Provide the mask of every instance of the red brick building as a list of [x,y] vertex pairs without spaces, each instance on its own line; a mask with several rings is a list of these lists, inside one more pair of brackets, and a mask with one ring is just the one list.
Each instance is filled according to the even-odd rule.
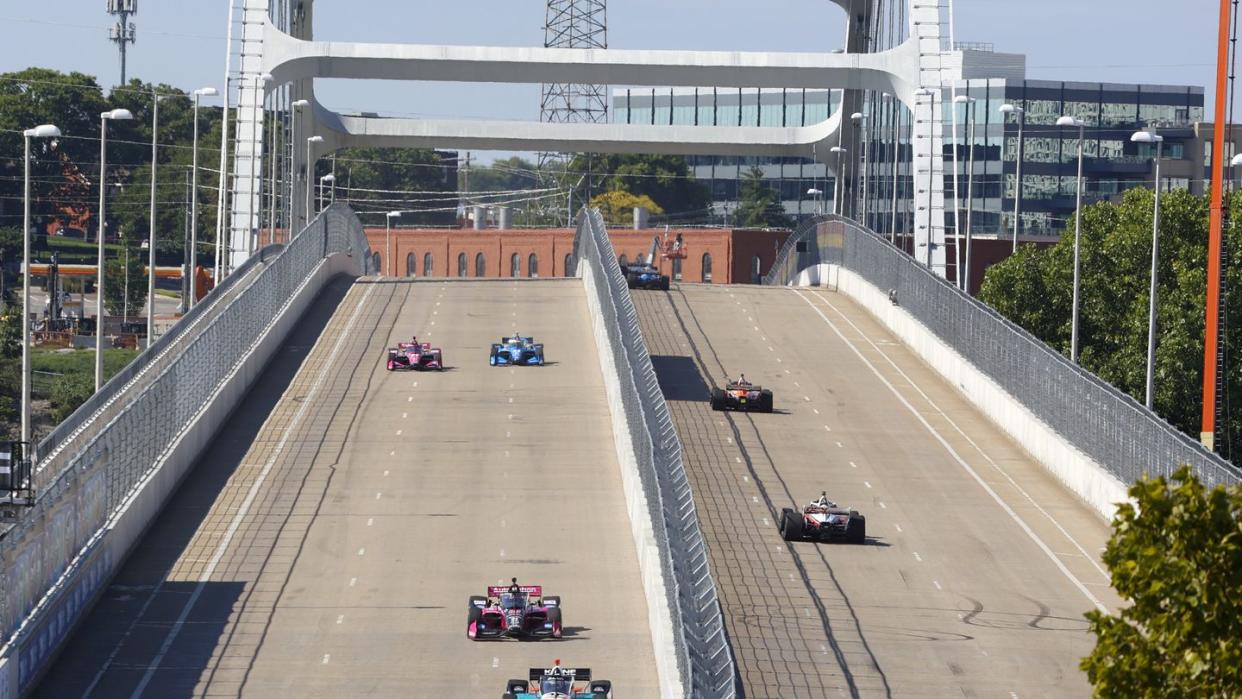
[[[380,267],[386,276],[483,277],[568,277],[566,265],[573,248],[574,231],[569,229],[393,229],[389,235],[384,228],[367,228],[366,233],[373,252],[379,255]],[[669,231],[669,240],[681,234],[686,257],[680,260],[656,260],[662,272],[686,282],[731,283],[749,283],[769,270],[781,245],[789,235],[788,231],[725,229],[683,229]],[[622,262],[646,260],[654,237],[664,235],[663,231],[618,229],[611,232],[612,243]]]

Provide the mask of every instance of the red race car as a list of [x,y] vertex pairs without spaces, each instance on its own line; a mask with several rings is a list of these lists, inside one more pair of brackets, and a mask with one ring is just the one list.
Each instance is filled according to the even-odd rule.
[[514,637],[523,638],[562,638],[562,624],[560,598],[556,596],[543,597],[541,586],[530,586],[518,585],[515,577],[510,586],[489,586],[486,596],[472,596],[469,600],[467,636],[471,639]]
[[394,348],[389,348],[386,367],[389,372],[402,369],[425,370],[443,370],[442,349],[431,347],[430,343],[420,343],[415,336],[410,343],[401,342]]

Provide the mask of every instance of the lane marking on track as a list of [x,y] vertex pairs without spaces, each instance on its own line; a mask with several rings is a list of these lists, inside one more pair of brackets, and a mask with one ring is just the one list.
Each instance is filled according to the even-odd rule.
[[796,387],[800,387],[800,382],[796,381],[794,382]]
[[358,550],[357,556],[364,556],[365,554],[365,547],[363,547]]
[[322,659],[321,664],[325,665],[329,663],[330,659],[330,654],[324,654]]
[[872,485],[868,482],[870,481],[864,481],[864,486],[865,484],[866,488],[871,489],[872,487]]
[[381,499],[382,493],[383,492],[377,492],[375,498],[376,499],[378,500]]
[[923,560],[919,553],[913,551],[913,555],[916,560],[920,562]]
[[761,336],[761,340],[765,342],[767,341],[767,340],[766,336]]
[[769,351],[774,351],[774,348],[772,346],[768,346]]
[[374,518],[368,518],[367,525],[369,527],[373,526],[374,522]]
[[401,436],[402,435],[402,431],[403,430],[399,429],[395,431],[397,436]]
[[899,533],[902,532],[903,532],[903,530],[899,524],[894,524],[895,527]]
[[[1111,576],[1061,524],[1059,520],[1047,511],[1005,470],[985,451],[899,367],[894,360],[863,332],[830,301],[824,297],[824,302],[846,320],[885,360],[893,369],[897,371],[920,396],[953,427],[956,432],[962,437],[999,473],[1068,540],[1087,558],[1100,575],[1111,583]],[[831,325],[822,312],[816,309],[820,316]],[[975,478],[982,483],[977,474]],[[1086,588],[1080,588],[1084,593]],[[959,463],[965,463],[959,459]]]
[[338,615],[336,622],[339,626],[339,624],[343,624],[344,619],[344,615]]
[[809,402],[811,399],[807,396],[804,395],[804,401]]
[[741,457],[734,456],[737,463],[742,463],[742,461]]
[[[744,482],[749,482],[749,480],[748,476],[744,475],[743,478]],[[757,497],[756,500],[757,502]]]
[[418,381],[414,381],[412,385],[414,386],[412,387],[417,387],[418,385]]
[[776,360],[779,363],[783,363],[783,361],[782,359],[778,357]]
[[820,413],[820,412],[817,408],[813,408],[813,410],[814,414],[819,415]]
[[933,579],[933,583],[937,590],[941,590],[943,589],[941,585],[938,581],[934,580]]
[[[251,508],[285,446],[311,406],[315,404],[315,399],[333,369],[338,365],[338,357],[347,339],[353,339],[353,327],[363,313],[352,313],[314,381],[255,480],[219,542],[213,555],[196,582],[194,590],[166,635],[157,653],[131,695],[131,699],[141,697],[179,634],[192,610],[228,549],[242,522],[248,516]],[[376,286],[369,286],[356,307],[360,310],[368,307],[368,301]],[[90,693],[102,675],[98,674],[86,693]]]
[[495,669],[499,667],[500,663],[500,662],[499,658],[494,656],[492,659],[492,668]]
[[879,501],[878,504],[879,505],[881,509],[887,509],[886,505],[883,501]]
[[403,419],[407,419],[408,418],[408,414],[407,412],[403,412],[402,417]]
[[514,401],[513,397],[509,397],[508,400],[508,401],[511,405]]
[[506,438],[511,438],[511,433],[512,432],[508,431],[506,433]]
[[503,549],[500,549],[499,554],[501,558],[504,558],[506,555],[505,549],[501,548]]
[[727,437],[726,440],[728,444],[732,444],[733,442],[732,438],[731,437]]
[[843,448],[843,443],[839,441],[836,441],[835,443],[838,448]]
[[827,425],[824,425],[824,429],[827,431],[831,432],[831,428]]
[[355,587],[357,582],[357,578],[356,577],[352,577],[349,582],[348,585],[350,587]]
[[791,371],[787,369],[784,370],[787,375],[791,374]]
[[506,449],[504,453],[505,457],[509,457],[510,455],[510,451]]
[[857,464],[853,461],[849,461],[849,465],[853,468],[858,468]]
[[385,477],[389,476],[390,472],[389,470],[385,470],[383,473],[384,478]]
[[395,456],[395,450],[391,450],[390,452],[390,456]]
[[513,419],[513,415],[511,414],[509,414],[508,417],[509,420],[511,420]]

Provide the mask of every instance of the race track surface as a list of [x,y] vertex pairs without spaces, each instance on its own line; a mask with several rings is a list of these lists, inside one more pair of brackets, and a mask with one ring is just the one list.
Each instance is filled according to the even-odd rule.
[[[1097,556],[1108,535],[1107,525],[851,300],[829,291],[685,284],[668,292],[633,291],[644,334],[679,433],[747,697],[1089,697],[1089,685],[1076,664],[1093,646],[1082,614],[1099,604],[1112,609],[1119,605]],[[783,543],[775,525],[782,507],[802,507],[821,493],[867,516],[867,545]],[[749,381],[774,389],[776,414],[712,413],[708,389],[744,372]]]
[[[322,295],[87,618],[38,689],[38,696],[499,697],[505,681],[561,658],[569,666],[588,666],[631,698],[657,695],[646,605],[621,487],[599,363],[581,280],[509,281],[337,281]],[[515,576],[563,598],[566,637],[560,641],[470,642],[465,636],[467,597]],[[384,368],[385,347],[416,334],[442,348],[449,371],[388,373]],[[489,344],[516,330],[547,344],[548,367],[494,368],[487,365]]]

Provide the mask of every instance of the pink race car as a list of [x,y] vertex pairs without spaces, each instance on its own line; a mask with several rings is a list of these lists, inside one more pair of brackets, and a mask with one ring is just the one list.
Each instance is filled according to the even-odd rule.
[[519,586],[515,578],[510,586],[490,586],[487,590],[487,596],[472,596],[469,601],[467,635],[471,639],[512,637],[527,638],[562,638],[562,621],[559,597],[553,596],[543,597],[541,586]]
[[432,348],[430,343],[419,343],[416,337],[410,342],[401,342],[394,348],[389,348],[386,368],[390,371],[402,369],[427,370],[444,370],[441,348]]

